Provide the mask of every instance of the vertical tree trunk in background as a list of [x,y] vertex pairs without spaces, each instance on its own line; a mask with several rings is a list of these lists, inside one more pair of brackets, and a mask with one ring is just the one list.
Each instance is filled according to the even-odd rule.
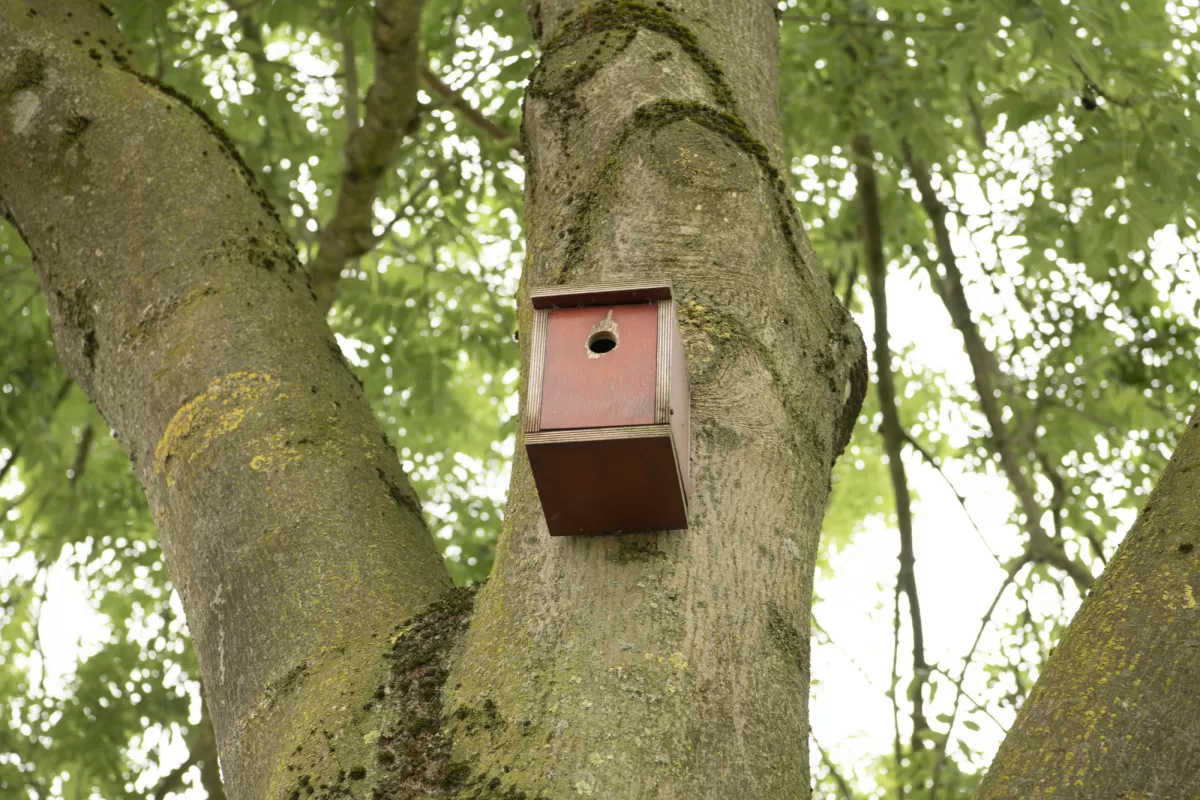
[[131,458],[157,524],[164,557],[185,609],[199,659],[228,788],[234,800],[282,797],[302,774],[333,784],[338,772],[373,763],[374,744],[363,737],[381,725],[364,703],[389,674],[382,655],[394,625],[445,592],[450,584],[402,471],[311,295],[304,272],[267,201],[225,137],[180,97],[131,70],[113,21],[95,1],[0,2],[0,212],[15,224],[34,255],[62,362],[112,425]]
[[[784,187],[777,101],[778,24],[772,4],[761,0],[681,0],[667,4],[544,0],[525,4],[544,54],[526,93],[524,131],[527,150],[527,257],[523,286],[630,279],[671,279],[676,289],[691,381],[693,490],[689,531],[550,540],[522,448],[518,447],[507,517],[491,579],[481,592],[462,654],[450,673],[448,700],[454,756],[473,765],[482,784],[532,797],[784,798],[808,796],[807,721],[809,622],[813,565],[833,459],[844,443],[866,387],[861,337],[817,266]],[[522,304],[522,324],[528,331],[530,311]]]
[[999,751],[977,796],[983,800],[998,798],[1092,800],[1105,797],[1126,800],[1188,799],[1200,797],[1200,530],[1200,480],[1200,415],[1198,411],[1139,517],[1058,644]]
[[867,383],[861,336],[821,273],[788,199],[776,101],[777,25],[773,4],[759,0],[688,0],[653,6],[630,1],[528,3],[544,55],[527,97],[529,252],[524,285],[669,277],[676,286],[692,388],[692,517],[688,532],[550,540],[521,447],[493,578],[482,592],[464,640],[469,605],[455,599],[410,490],[327,326],[272,211],[225,137],[176,94],[131,70],[111,21],[90,1],[0,0],[0,207],[34,252],[62,360],[121,437],[157,520],[165,559],[189,615],[231,800],[353,794],[360,797],[807,797],[808,619],[814,560],[833,459],[848,438]]

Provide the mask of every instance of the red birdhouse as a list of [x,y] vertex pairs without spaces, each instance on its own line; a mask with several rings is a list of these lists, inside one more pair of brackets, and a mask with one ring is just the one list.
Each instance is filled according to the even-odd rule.
[[690,477],[689,391],[685,359],[670,285],[661,283],[622,284],[542,288],[531,291],[534,318],[525,420],[525,445],[550,533],[554,536],[679,529],[686,528]]

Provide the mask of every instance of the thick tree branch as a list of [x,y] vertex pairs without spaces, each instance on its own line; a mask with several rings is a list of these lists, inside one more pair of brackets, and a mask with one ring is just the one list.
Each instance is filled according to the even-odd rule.
[[418,109],[417,92],[420,78],[419,51],[421,0],[380,0],[375,7],[373,34],[375,54],[375,80],[365,100],[366,112],[361,125],[349,137],[344,151],[345,163],[334,216],[321,230],[317,252],[310,266],[313,289],[321,311],[327,311],[333,302],[341,273],[347,262],[370,251],[377,241],[373,231],[374,205],[383,187],[385,177],[395,160],[398,147],[417,118]]
[[899,418],[889,338],[886,287],[886,265],[877,177],[874,166],[874,151],[869,137],[861,134],[853,141],[866,266],[874,316],[874,354],[882,421],[880,431],[884,444],[896,507],[900,543],[898,585],[908,600],[913,640],[913,662],[914,682],[910,694],[913,728],[911,745],[914,751],[924,747],[923,732],[929,727],[924,714],[923,687],[930,671],[925,659],[923,625],[915,575],[911,500],[903,458],[905,435]]
[[1200,659],[1195,658],[1200,597],[1200,522],[1195,509],[1200,471],[1200,415],[1193,416],[1166,469],[1134,525],[1044,665],[1036,684],[1023,704],[976,796],[982,800],[1042,796],[1079,800],[1104,797],[1193,797],[1200,793],[1200,751],[1194,746],[1200,727]]

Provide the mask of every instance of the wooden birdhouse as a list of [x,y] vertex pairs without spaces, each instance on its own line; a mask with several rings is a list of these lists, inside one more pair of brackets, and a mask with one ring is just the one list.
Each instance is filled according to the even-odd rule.
[[554,536],[679,529],[686,528],[690,480],[690,443],[688,378],[671,287],[663,283],[621,284],[542,288],[531,291],[534,316],[525,421],[525,445],[550,533]]

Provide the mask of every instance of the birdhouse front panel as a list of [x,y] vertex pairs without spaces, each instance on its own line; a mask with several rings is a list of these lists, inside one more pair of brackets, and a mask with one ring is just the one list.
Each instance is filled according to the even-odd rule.
[[524,445],[551,536],[679,529],[686,528],[690,480],[690,405],[685,358],[669,283],[629,283],[572,287],[547,287],[530,292],[534,309],[530,364],[525,398]]
[[657,303],[600,307],[553,309],[548,314],[539,430],[550,430],[654,424],[655,418],[658,311]]

